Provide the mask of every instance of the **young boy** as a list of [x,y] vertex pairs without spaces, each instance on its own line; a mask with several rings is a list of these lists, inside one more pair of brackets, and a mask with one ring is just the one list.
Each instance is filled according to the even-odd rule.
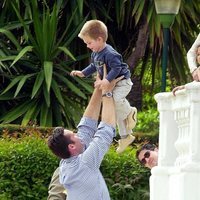
[[[106,85],[114,79],[123,75],[124,76],[123,80],[119,81],[116,85],[112,93],[105,94],[108,96],[113,96],[115,103],[115,108],[117,119],[118,128],[120,137],[119,144],[117,151],[119,153],[123,152],[129,144],[130,145],[134,140],[135,138],[131,133],[136,124],[137,110],[135,107],[131,107],[129,103],[126,98],[132,87],[132,83],[130,77],[130,72],[127,64],[122,61],[122,56],[111,46],[106,43],[108,37],[108,33],[106,25],[102,22],[98,20],[90,20],[85,23],[80,32],[78,36],[84,41],[88,48],[92,50],[91,59],[91,63],[85,69],[81,71],[75,70],[71,72],[71,76],[87,77],[96,72],[100,75],[101,80],[95,81],[94,86],[97,87],[103,87],[103,85]],[[107,71],[107,76],[103,78],[103,67],[105,64]]]

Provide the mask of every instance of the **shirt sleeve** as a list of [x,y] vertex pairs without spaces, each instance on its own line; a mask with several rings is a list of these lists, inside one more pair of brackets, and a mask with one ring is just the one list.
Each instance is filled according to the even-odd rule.
[[115,135],[115,128],[103,122],[102,121],[99,125],[97,132],[96,132],[92,141],[89,146],[84,152],[81,156],[82,161],[91,168],[96,169],[98,169],[99,168],[104,157],[104,156],[109,149],[110,146],[113,140],[113,138]]
[[121,56],[117,54],[115,54],[111,55],[113,54],[109,55],[108,61],[107,61],[109,66],[110,66],[111,69],[110,70],[106,77],[106,79],[110,82],[117,77],[118,77],[118,76],[120,73],[122,69],[122,65]]
[[199,34],[195,41],[187,53],[187,59],[189,68],[191,73],[197,68],[197,64],[196,60],[197,52],[196,54],[197,48],[200,44],[200,34]]
[[77,131],[78,136],[81,140],[82,142],[85,146],[87,148],[92,140],[96,131],[97,131],[97,121],[93,119],[86,117],[82,117],[82,120],[81,118],[80,122],[77,127],[78,129],[78,133]]

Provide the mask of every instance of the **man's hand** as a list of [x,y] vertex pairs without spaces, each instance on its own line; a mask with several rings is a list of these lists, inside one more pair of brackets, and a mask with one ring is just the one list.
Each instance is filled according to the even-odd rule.
[[[124,78],[124,76],[119,77],[115,79],[110,82],[106,79],[105,78],[107,74],[106,64],[105,66],[104,64],[104,68],[103,72],[104,70],[103,79],[102,81],[97,73],[97,75],[95,83],[100,83],[101,85],[100,89],[101,89],[103,94],[107,92],[113,91],[114,88],[117,82]],[[104,84],[101,84],[101,82],[104,82]]]
[[96,81],[94,83],[94,87],[100,89],[101,81],[101,79],[97,79],[96,77]]
[[193,71],[192,74],[193,80],[198,81],[200,81],[200,67],[199,67]]
[[74,70],[69,74],[72,76],[84,77],[84,73],[83,75],[82,71]]
[[108,84],[106,85],[102,85],[101,90],[102,88],[102,93],[108,92],[109,91],[113,91],[114,88],[117,82],[124,78],[124,76],[120,76],[122,77],[119,77],[113,80]]
[[110,84],[108,80],[106,79],[102,79],[104,80],[96,80],[94,84],[94,87],[97,88],[101,89],[105,87],[109,84]]

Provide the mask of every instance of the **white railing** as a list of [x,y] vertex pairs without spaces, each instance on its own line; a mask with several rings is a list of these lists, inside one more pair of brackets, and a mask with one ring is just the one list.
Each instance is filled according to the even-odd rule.
[[160,119],[159,136],[159,150],[158,165],[151,170],[150,185],[150,200],[200,200],[200,82],[193,82],[185,85],[185,89],[178,91],[177,92],[175,97],[171,92],[159,93],[155,95],[155,99],[157,102]]

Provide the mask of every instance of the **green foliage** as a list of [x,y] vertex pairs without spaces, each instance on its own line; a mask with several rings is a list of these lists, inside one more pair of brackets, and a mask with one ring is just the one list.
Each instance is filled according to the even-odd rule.
[[[85,55],[75,58],[70,49],[71,41],[76,37],[86,18],[80,20],[77,26],[73,26],[73,17],[78,13],[78,5],[65,17],[62,5],[62,1],[57,1],[51,6],[36,0],[31,1],[26,1],[19,5],[16,1],[7,2],[13,9],[19,21],[10,30],[6,24],[0,29],[0,33],[8,42],[0,41],[0,45],[4,47],[0,54],[0,66],[3,72],[4,82],[3,86],[0,90],[0,100],[4,101],[4,105],[0,105],[2,109],[0,116],[1,123],[16,123],[26,125],[31,121],[35,121],[39,126],[53,126],[64,125],[70,127],[75,127],[75,123],[83,111],[84,106],[88,100],[87,95],[92,92],[93,88],[85,81],[75,78],[70,77],[71,66],[77,61],[82,59]],[[23,5],[27,9],[25,13],[21,12]],[[60,29],[60,24],[62,24],[65,19],[65,24]],[[13,34],[17,28],[18,34]]]
[[[162,27],[155,9],[154,1],[143,1],[139,0],[131,1],[100,0],[94,1],[72,0],[68,1],[60,0],[54,1],[40,0],[25,0],[21,1],[17,0],[5,0],[0,2],[0,76],[2,77],[0,87],[0,123],[14,123],[26,125],[31,121],[36,121],[37,125],[48,126],[53,126],[62,125],[74,128],[82,113],[92,89],[90,82],[69,76],[69,72],[73,69],[81,69],[88,64],[88,52],[83,44],[77,37],[79,31],[85,21],[91,19],[99,19],[105,22],[108,27],[109,33],[108,43],[112,44],[123,56],[129,65],[132,73],[132,79],[136,74],[136,70],[143,86],[146,70],[151,77],[150,83],[154,88],[156,85],[156,79],[161,80],[161,60],[163,44],[163,38]],[[191,46],[199,32],[200,10],[200,4],[195,0],[188,1],[182,0],[180,10],[175,20],[170,32],[171,34],[169,48],[169,60],[167,68],[167,79],[172,80],[166,82],[169,89],[175,84],[184,83],[191,80],[190,78],[185,56],[187,51]],[[138,65],[141,60],[141,67]]]
[[38,137],[31,136],[18,139],[17,140],[13,138],[9,139],[2,138],[0,141],[0,187],[2,198],[5,197],[9,200],[13,199],[26,200],[46,199],[47,193],[47,189],[50,181],[51,175],[57,164],[58,166],[58,160],[47,150],[47,146],[45,143],[45,141]]
[[[31,136],[26,136],[16,139],[12,137],[5,137],[0,139],[0,192],[1,190],[0,199],[5,200],[42,200],[47,199],[48,186],[52,175],[58,164],[58,160],[49,150],[44,139],[42,139],[36,135],[32,134]],[[101,166],[101,170],[108,186],[112,200],[117,200],[121,199],[132,200],[142,199],[145,200],[149,199],[149,180],[150,172],[139,165],[135,158],[135,149],[131,148],[127,149],[125,153],[118,155],[115,151],[114,144],[108,153],[105,157]]]
[[[146,133],[154,135],[158,135],[159,129],[159,113],[157,109],[157,104],[154,97],[154,94],[159,93],[159,87],[160,87],[159,83],[159,79],[156,79],[154,83],[155,86],[154,89],[152,89],[151,84],[152,80],[151,79],[151,72],[147,70],[144,74],[144,78],[143,83],[142,83],[144,87],[142,97],[143,101],[142,106],[142,110],[139,110],[138,113],[137,122],[136,127],[134,131],[139,132]],[[148,64],[149,70],[150,68],[150,61]],[[137,74],[139,70],[139,67],[136,72]],[[140,66],[141,68],[141,64],[140,62]]]
[[158,134],[159,128],[159,115],[157,110],[153,108],[151,109],[146,110],[143,112],[139,112],[138,115],[138,119],[137,124],[135,130],[136,132],[140,132],[149,133]]
[[147,200],[149,199],[149,185],[148,187],[150,172],[139,164],[135,157],[135,152],[136,150],[132,148],[128,148],[124,153],[120,155],[116,153],[116,147],[115,149],[113,145],[109,151],[109,152],[105,157],[101,166],[101,170],[106,181],[109,189],[110,195],[112,200],[117,200],[121,199],[128,200],[136,200],[140,199]]
[[143,94],[143,109],[142,111],[138,113],[138,119],[137,123],[136,128],[135,130],[140,132],[149,133],[158,134],[159,130],[159,113],[157,109],[157,105],[153,95],[152,95],[147,92]]

